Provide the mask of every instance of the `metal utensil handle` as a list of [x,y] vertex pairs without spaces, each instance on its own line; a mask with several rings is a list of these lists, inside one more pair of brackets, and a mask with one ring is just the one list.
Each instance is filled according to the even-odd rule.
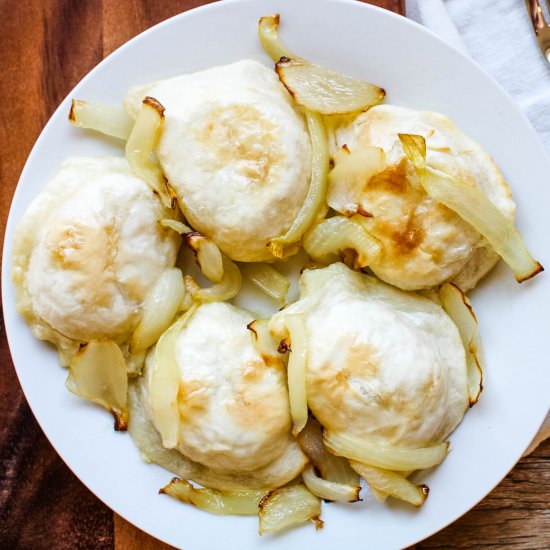
[[548,27],[540,4],[538,0],[525,0],[528,11],[531,18],[534,30],[538,34],[541,29]]

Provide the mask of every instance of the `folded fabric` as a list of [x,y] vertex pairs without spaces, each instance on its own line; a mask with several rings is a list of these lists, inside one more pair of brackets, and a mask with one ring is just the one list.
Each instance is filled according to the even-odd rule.
[[482,2],[474,0],[407,0],[407,15],[428,28],[456,47],[467,53],[498,81],[518,103],[533,124],[546,147],[550,152],[550,65],[544,58],[538,47],[530,18],[522,0],[500,0],[496,2]]
[[[543,57],[538,47],[530,18],[522,0],[500,0],[496,2],[481,2],[477,0],[407,0],[407,16],[425,26],[474,59],[502,85],[521,107],[537,131],[548,151],[550,151],[550,65]],[[541,442],[550,437],[550,413],[537,435],[525,453],[530,454]]]

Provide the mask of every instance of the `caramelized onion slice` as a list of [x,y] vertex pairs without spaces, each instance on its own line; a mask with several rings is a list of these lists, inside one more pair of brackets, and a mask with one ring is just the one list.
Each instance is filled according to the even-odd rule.
[[305,250],[314,261],[325,263],[331,263],[341,260],[344,253],[349,250],[354,252],[353,268],[358,269],[368,266],[382,252],[378,240],[352,219],[341,216],[335,216],[324,220],[317,225],[306,235],[303,245]]
[[397,447],[382,447],[360,438],[343,433],[325,431],[323,435],[325,444],[331,452],[349,459],[385,469],[403,471],[429,468],[435,466],[443,461],[449,451],[449,443],[445,442],[434,446],[416,449]]
[[298,104],[309,110],[326,115],[342,114],[364,110],[381,102],[386,94],[384,90],[370,83],[312,64],[305,60],[299,58],[286,49],[278,37],[278,26],[281,18],[277,15],[262,17],[259,22],[259,39],[263,48],[276,64],[276,69],[281,81]]
[[399,473],[363,464],[359,462],[351,461],[351,465],[367,482],[375,494],[380,496],[384,495],[388,495],[407,502],[417,507],[422,506],[428,495],[429,489],[426,485],[420,485],[416,486]]
[[513,221],[505,217],[500,211],[477,186],[470,185],[450,175],[426,165],[425,160],[426,149],[424,137],[405,134],[399,134],[400,139],[405,153],[416,169],[423,187],[429,196],[440,202],[455,212],[481,234],[513,271],[518,282],[522,282],[533,277],[543,270],[542,264],[533,259],[526,246],[524,239],[516,228]]
[[130,350],[133,355],[144,351],[155,343],[170,325],[184,298],[185,290],[182,272],[177,268],[166,269],[145,299],[142,310],[142,319],[133,334],[130,343]]
[[201,301],[223,301],[228,300],[237,295],[240,290],[242,282],[241,274],[237,265],[224,254],[222,253],[223,276],[220,282],[208,288],[198,288],[192,292],[195,299]]
[[314,520],[318,529],[322,526],[322,522],[319,518],[321,510],[321,503],[319,499],[307,490],[305,486],[301,484],[276,489],[268,493],[259,503],[259,530],[260,534],[271,533],[276,532],[309,520]]
[[321,115],[306,110],[305,112],[312,144],[312,170],[310,184],[306,198],[289,230],[283,236],[272,239],[268,245],[276,258],[283,258],[289,255],[289,250],[296,252],[294,245],[299,241],[314,222],[326,212],[326,203],[327,177],[329,169],[329,156],[326,132]]
[[161,226],[170,228],[182,235],[187,246],[192,249],[203,274],[206,278],[215,283],[221,282],[224,276],[222,254],[217,245],[210,239],[201,233],[193,230],[185,224],[176,220],[166,219],[159,222]]
[[130,166],[135,174],[146,182],[154,192],[158,194],[164,206],[168,208],[174,208],[176,203],[176,197],[165,177],[157,159],[153,156],[161,134],[164,121],[164,108],[155,98],[147,97],[143,100],[142,107],[136,119],[126,145],[126,157]]
[[130,135],[134,122],[130,116],[121,108],[111,105],[78,100],[73,99],[69,116],[70,123],[75,126],[96,131],[106,135],[118,138],[126,141]]
[[290,340],[290,354],[287,374],[291,415],[293,420],[293,425],[292,432],[295,437],[300,433],[306,424],[308,419],[308,410],[306,390],[306,375],[308,356],[308,347],[307,330],[304,318],[299,313],[285,316],[285,324]]
[[243,275],[264,292],[282,305],[286,304],[286,296],[290,286],[290,282],[287,277],[278,272],[274,267],[266,263],[242,263],[238,265]]
[[160,493],[169,495],[185,503],[191,504],[200,509],[212,514],[223,515],[240,515],[251,516],[258,515],[260,502],[266,495],[269,491],[263,490],[221,491],[205,488],[197,488],[187,481],[177,478],[173,478],[171,482],[159,491]]
[[82,346],[71,360],[66,386],[72,393],[101,405],[112,413],[115,419],[115,430],[126,430],[128,421],[127,402],[127,394],[128,384],[125,361],[122,352],[117,344],[111,340],[91,340],[90,342]]
[[261,17],[259,21],[258,34],[261,45],[264,50],[272,59],[276,63],[283,57],[295,59],[299,59],[284,47],[278,36],[278,26],[280,21],[280,17],[279,13],[274,15]]
[[298,105],[325,115],[335,115],[363,111],[382,102],[385,96],[385,91],[371,83],[354,78],[308,62],[282,57],[276,64],[276,69],[280,80],[292,96]]
[[468,392],[470,407],[474,405],[478,400],[483,387],[483,374],[481,341],[479,336],[477,319],[474,313],[469,299],[454,283],[445,283],[440,289],[439,293],[442,305],[457,327],[464,347],[466,352],[467,366]]
[[171,449],[177,446],[179,429],[179,411],[177,401],[180,379],[179,369],[176,358],[176,340],[179,333],[188,323],[199,305],[195,304],[172,325],[161,337],[156,346],[155,355],[150,385],[150,399],[152,414],[155,421],[155,425],[162,438],[162,443],[165,448]]
[[361,488],[359,485],[350,485],[329,481],[321,478],[316,475],[312,466],[305,469],[302,473],[303,480],[308,490],[314,495],[320,498],[331,501],[348,502],[355,502],[360,500],[359,495]]
[[310,416],[303,430],[298,434],[297,439],[303,451],[310,461],[321,474],[322,478],[336,483],[354,486],[359,485],[359,478],[356,472],[351,468],[347,459],[331,454],[326,448],[323,442],[323,437],[321,427],[317,420]]

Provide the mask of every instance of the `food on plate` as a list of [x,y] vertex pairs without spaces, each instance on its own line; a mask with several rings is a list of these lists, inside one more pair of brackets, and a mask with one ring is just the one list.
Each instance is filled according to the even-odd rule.
[[135,175],[144,180],[160,198],[163,204],[168,208],[174,208],[177,200],[175,193],[163,173],[162,168],[155,154],[164,124],[164,108],[155,98],[145,97],[126,143],[125,150],[127,160]]
[[377,239],[364,230],[362,226],[353,219],[342,216],[333,216],[322,221],[316,225],[306,234],[303,244],[305,250],[313,261],[328,264],[345,258],[347,251],[351,252],[349,260],[355,269],[363,268],[372,264],[381,251],[381,247]]
[[291,425],[284,360],[274,341],[256,344],[258,333],[251,313],[226,303],[204,303],[192,308],[163,336],[147,360],[144,374],[132,390],[129,431],[143,454],[151,460],[160,463],[184,479],[192,480],[212,489],[231,491],[247,489],[273,489],[286,483],[301,473],[307,461],[290,432]]
[[[468,406],[468,383],[465,351],[457,327],[440,306],[425,298],[396,289],[370,276],[354,272],[339,262],[325,268],[305,271],[301,279],[301,295],[299,300],[272,318],[268,327],[275,338],[281,340],[287,337],[289,319],[300,317],[304,319],[307,344],[306,375],[307,404],[324,429],[324,442],[330,451],[358,462],[384,470],[401,472],[434,466],[444,459],[448,447],[444,440],[460,422]],[[388,490],[386,485],[373,486],[380,491]]]
[[323,119],[322,115],[345,114],[364,110],[382,101],[385,95],[384,90],[366,82],[352,78],[310,63],[296,56],[287,50],[278,38],[279,14],[262,17],[259,22],[259,39],[263,48],[276,64],[276,71],[280,80],[292,96],[297,105],[301,106],[307,119],[312,143],[313,157],[311,182],[307,196],[292,225],[285,234],[270,241],[269,245],[273,254],[280,259],[293,253],[296,246],[310,227],[326,215],[327,211],[325,198],[329,165],[329,145],[327,137],[326,126],[330,126],[330,117]]
[[91,340],[80,347],[71,361],[69,375],[66,382],[66,387],[75,394],[100,405],[111,412],[115,420],[115,429],[119,431],[126,430],[128,421],[127,395],[128,381],[127,366],[122,352],[119,346],[111,340]]
[[[129,372],[138,373],[143,359],[143,345],[131,351],[129,343],[146,310],[150,312],[154,304],[146,303],[149,295],[155,288],[159,299],[167,298],[156,285],[168,278],[176,282],[167,288],[183,291],[182,273],[173,267],[181,239],[177,234],[160,226],[157,220],[175,215],[163,207],[145,183],[133,175],[124,158],[93,158],[75,157],[65,161],[56,174],[34,200],[16,229],[13,256],[13,281],[15,286],[17,307],[36,337],[57,345],[62,365],[71,367],[72,382],[68,386],[78,393],[78,388],[89,387],[89,383],[77,384],[80,376],[88,377],[95,353],[90,350],[105,349],[98,342],[111,341],[118,347]],[[159,330],[164,331],[171,321],[165,314]],[[117,379],[118,358],[113,364],[113,379]],[[175,315],[178,293],[169,296],[176,304],[172,311]],[[151,338],[141,329],[141,338]],[[119,357],[110,347],[110,357]],[[159,319],[152,324],[158,330]],[[104,371],[98,366],[97,377]]]
[[127,140],[130,135],[134,122],[132,118],[122,109],[112,105],[73,99],[69,116],[69,122],[75,126],[96,131],[120,139]]
[[323,528],[323,521],[319,519],[321,511],[321,503],[319,498],[315,496],[302,484],[297,484],[288,487],[284,487],[273,490],[262,499],[259,504],[259,516],[260,534],[269,533],[273,533],[281,530],[310,520],[314,521],[317,529]]
[[469,403],[471,407],[476,403],[480,396],[483,386],[483,356],[480,337],[478,330],[478,322],[471,305],[469,298],[462,292],[458,286],[452,283],[445,283],[439,290],[438,296],[442,306],[458,328],[466,353]]
[[418,111],[391,105],[379,105],[358,116],[353,122],[336,130],[336,141],[341,150],[335,154],[335,166],[329,178],[328,204],[337,211],[355,220],[380,242],[383,251],[368,265],[376,275],[385,281],[406,290],[428,288],[453,280],[464,292],[472,287],[497,263],[498,255],[488,241],[471,223],[427,193],[403,146],[399,134],[421,135],[426,143],[426,165],[460,180],[465,188],[478,188],[509,223],[513,223],[515,208],[508,185],[492,158],[476,143],[466,136],[446,117],[438,113]]
[[178,198],[179,205],[190,225],[212,239],[229,258],[240,261],[266,261],[274,258],[267,245],[272,238],[282,235],[290,228],[308,192],[311,174],[311,145],[305,121],[274,72],[256,61],[246,60],[132,88],[125,99],[125,108],[135,119],[139,116],[145,96],[154,97],[164,108],[164,123],[156,153],[165,175]]
[[259,24],[259,38],[263,48],[276,64],[276,71],[280,79],[298,105],[312,111],[327,115],[344,114],[363,111],[383,101],[386,93],[383,89],[368,82],[357,79],[314,64],[300,58],[287,50],[278,37],[279,15],[261,17]]
[[290,285],[289,279],[268,263],[244,263],[239,266],[243,276],[252,282],[253,284],[282,305],[286,304],[286,298]]
[[[259,20],[259,41],[275,62],[275,72],[255,61],[246,60],[131,88],[124,101],[125,111],[112,106],[73,100],[70,123],[125,140],[125,158],[69,158],[27,211],[15,234],[13,275],[18,309],[37,337],[55,344],[68,371],[67,388],[113,412],[117,429],[128,429],[143,458],[178,475],[159,492],[214,514],[259,515],[259,533],[271,533],[311,520],[320,529],[321,500],[358,502],[363,477],[379,501],[391,496],[421,507],[430,490],[407,479],[413,472],[441,464],[449,451],[448,437],[479,398],[483,383],[482,355],[477,320],[465,293],[503,257],[520,283],[541,271],[514,225],[515,207],[509,187],[490,156],[443,115],[383,104],[384,89],[311,63],[289,52],[278,38],[278,15]],[[284,307],[270,319],[254,319],[254,314],[225,302],[241,292],[242,275]],[[302,245],[310,260],[300,279],[301,299],[286,306],[290,281],[269,263],[296,254]],[[186,271],[178,254],[181,241],[194,252],[200,271],[213,285],[204,288]],[[382,280],[356,271],[368,267]]]
[[413,165],[422,186],[431,198],[437,200],[459,215],[481,234],[493,248],[496,253],[506,262],[513,271],[516,279],[520,283],[533,277],[543,270],[542,265],[533,258],[527,248],[524,239],[514,225],[514,221],[503,215],[500,211],[477,186],[469,185],[460,179],[432,167],[426,164],[426,142],[423,136],[407,134],[398,134],[406,154]]
[[204,235],[193,230],[180,221],[168,219],[159,221],[162,226],[171,228],[183,237],[184,242],[194,253],[203,275],[215,284],[203,289],[190,274],[185,279],[186,286],[193,299],[203,301],[221,301],[228,300],[236,296],[240,292],[242,279],[240,271],[236,264],[220,251],[217,245],[210,239]]

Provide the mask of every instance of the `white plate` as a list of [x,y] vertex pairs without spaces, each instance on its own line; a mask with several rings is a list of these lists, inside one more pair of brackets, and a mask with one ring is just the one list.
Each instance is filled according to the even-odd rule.
[[[547,273],[519,286],[508,269],[501,265],[472,295],[487,355],[486,390],[451,438],[453,451],[441,466],[423,477],[431,487],[430,497],[420,511],[397,503],[382,506],[369,499],[357,505],[323,505],[324,529],[317,533],[310,524],[276,537],[258,535],[256,518],[211,516],[157,493],[172,475],[162,469],[142,463],[128,435],[113,432],[111,416],[68,393],[64,386],[66,372],[57,365],[54,351],[34,338],[15,310],[13,289],[10,280],[11,246],[14,227],[31,201],[67,155],[122,153],[118,147],[72,127],[66,121],[70,99],[66,99],[51,119],[33,149],[20,180],[10,214],[6,235],[2,281],[6,327],[13,359],[27,399],[47,437],[70,468],[108,506],[145,531],[173,545],[190,550],[209,548],[239,549],[268,548],[284,544],[285,548],[326,548],[367,546],[378,549],[408,546],[444,527],[480,501],[512,468],[536,432],[549,407],[550,316],[545,306],[550,295],[550,278]],[[550,264],[549,189],[550,163],[532,127],[500,87],[471,61],[421,27],[404,18],[351,0],[303,0],[285,3],[274,0],[230,0],[182,14],[143,33],[102,62],[75,89],[69,97],[118,103],[130,85],[252,57],[269,64],[257,41],[257,18],[279,11],[282,15],[282,37],[290,49],[309,59],[380,84],[388,91],[388,102],[444,112],[492,154],[512,186],[518,206],[518,224],[535,256],[544,264]]]

